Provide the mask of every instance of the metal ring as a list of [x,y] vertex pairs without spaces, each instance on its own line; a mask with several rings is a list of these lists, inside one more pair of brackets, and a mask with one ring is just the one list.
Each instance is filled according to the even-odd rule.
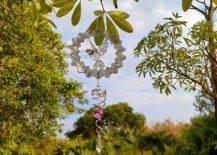
[[[118,69],[122,67],[123,65],[123,60],[127,59],[126,58],[126,56],[122,54],[126,50],[122,45],[120,40],[118,43],[113,43],[112,41],[110,42],[114,45],[114,49],[116,50],[115,56],[116,54],[116,57],[114,63],[111,64],[111,67],[106,67],[105,69],[101,69],[97,70],[96,69],[92,69],[88,66],[85,66],[85,64],[82,60],[81,62],[81,58],[79,55],[80,52],[79,49],[81,47],[81,43],[82,43],[87,39],[88,39],[97,35],[99,35],[99,32],[87,32],[89,31],[83,33],[79,33],[77,38],[72,39],[73,44],[68,47],[72,50],[71,51],[70,56],[72,60],[71,64],[77,67],[78,72],[83,73],[89,78],[92,77],[96,77],[94,78],[99,79],[103,77],[109,78],[112,75],[110,74],[114,74],[118,73]],[[107,32],[103,32],[105,33],[100,33],[101,36],[102,34],[105,38],[110,40],[107,34]]]

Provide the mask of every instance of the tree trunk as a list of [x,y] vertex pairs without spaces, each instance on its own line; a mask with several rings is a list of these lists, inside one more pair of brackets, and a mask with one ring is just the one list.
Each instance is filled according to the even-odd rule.
[[216,48],[212,47],[214,45],[214,41],[213,38],[210,42],[210,47],[211,45],[210,51],[210,55],[211,59],[210,57],[211,71],[211,75],[212,91],[213,91],[212,93],[214,97],[213,96],[213,100],[214,104],[213,102],[215,109],[215,114],[216,128],[217,126],[217,65],[216,61],[217,63],[216,54]]
[[[214,63],[212,59],[211,62],[211,72],[212,72],[211,74],[213,86],[213,94],[215,97],[213,102],[215,109],[215,116],[216,128],[217,126],[217,65],[216,61],[215,62]],[[217,60],[216,57],[216,51],[215,51],[212,53],[213,55],[212,57],[215,58],[213,59]],[[214,57],[214,53],[215,55]]]
[[215,111],[215,116],[216,128],[217,126],[217,99],[214,103]]
[[[216,128],[217,126],[217,62],[216,64],[217,60],[217,54],[215,45],[215,41],[214,38],[209,38],[209,45],[208,43],[209,48],[210,56],[209,54],[210,59],[211,71],[211,76],[212,90],[213,92],[212,93],[214,97],[212,97],[214,102],[213,105],[214,103],[215,110],[214,108],[215,112],[215,116]],[[213,18],[214,9],[212,1],[208,12],[207,19],[208,22],[213,23],[214,19]],[[214,26],[212,23],[210,26],[210,31],[213,32],[214,32]]]

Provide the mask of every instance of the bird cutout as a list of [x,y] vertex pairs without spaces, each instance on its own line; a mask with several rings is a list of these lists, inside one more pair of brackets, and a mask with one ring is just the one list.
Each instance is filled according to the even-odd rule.
[[90,41],[91,49],[86,49],[86,54],[87,52],[89,56],[94,58],[94,60],[99,60],[100,58],[101,57],[106,53],[108,48],[108,43],[106,39],[97,49],[94,44]]

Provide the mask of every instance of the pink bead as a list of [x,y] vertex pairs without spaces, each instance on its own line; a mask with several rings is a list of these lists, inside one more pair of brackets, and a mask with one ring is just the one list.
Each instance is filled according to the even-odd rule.
[[101,120],[102,119],[104,114],[103,109],[102,107],[97,107],[94,112],[94,118],[99,119],[97,120]]

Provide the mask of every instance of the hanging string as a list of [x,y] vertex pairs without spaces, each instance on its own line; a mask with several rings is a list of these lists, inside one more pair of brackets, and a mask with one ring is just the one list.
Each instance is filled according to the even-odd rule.
[[[99,82],[99,76],[98,74],[97,82],[97,86],[96,88],[92,90],[92,94],[93,98],[97,103],[96,104],[96,108],[94,110],[94,117],[96,120],[95,122],[96,128],[97,137],[96,150],[99,155],[102,150],[101,134],[103,131],[103,124],[104,110],[106,98],[106,90],[101,88]],[[102,0],[100,0],[100,3],[102,7],[103,12],[105,13],[105,9]],[[100,68],[97,69],[103,69],[104,66],[102,65],[96,65]],[[99,64],[100,62],[100,61],[97,57],[97,59],[95,59]],[[98,24],[96,29],[98,30],[98,26],[99,26]],[[107,39],[106,37],[105,40]]]

